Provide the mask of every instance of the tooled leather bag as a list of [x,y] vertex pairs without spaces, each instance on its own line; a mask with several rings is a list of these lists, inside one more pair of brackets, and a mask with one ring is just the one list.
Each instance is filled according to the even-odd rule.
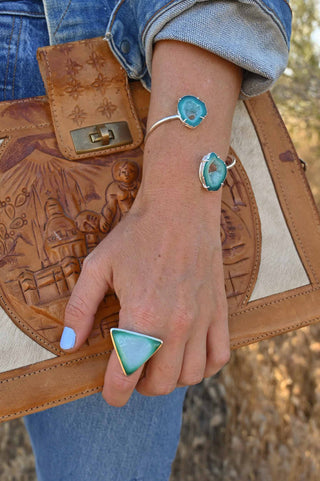
[[[127,76],[110,51],[106,42],[100,38],[39,49],[38,57],[48,96],[0,103],[0,112],[0,313],[0,420],[6,420],[41,410],[100,391],[108,358],[112,349],[109,330],[117,325],[119,304],[114,293],[108,293],[98,309],[93,329],[86,343],[76,354],[66,354],[60,350],[59,341],[62,331],[65,306],[79,275],[84,258],[128,211],[136,195],[141,177],[144,128],[147,116],[149,95],[139,82],[128,82]],[[221,229],[226,292],[228,300],[231,347],[235,348],[316,322],[320,316],[320,220],[303,169],[281,118],[269,93],[250,100],[237,102],[229,156],[237,159],[236,166],[229,171],[223,190]]]

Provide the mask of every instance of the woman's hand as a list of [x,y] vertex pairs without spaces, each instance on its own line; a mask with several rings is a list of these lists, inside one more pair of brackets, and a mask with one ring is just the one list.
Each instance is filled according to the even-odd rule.
[[[241,82],[241,72],[237,67],[199,48],[177,42],[159,42],[154,53],[152,94],[148,122],[149,126],[156,120],[175,113],[178,98],[184,95],[197,95],[207,104],[208,116],[196,130],[188,130],[177,120],[163,124],[150,134],[145,147],[143,179],[139,192],[130,212],[87,258],[66,310],[65,323],[76,331],[75,351],[84,343],[90,332],[98,305],[109,288],[115,289],[121,305],[119,327],[160,338],[164,345],[147,363],[145,376],[139,380],[143,366],[130,376],[124,376],[115,352],[110,357],[106,373],[103,394],[107,402],[116,406],[124,406],[135,388],[141,393],[147,395],[167,394],[177,386],[194,384],[217,372],[229,360],[229,339],[220,236],[221,191],[208,193],[201,186],[198,177],[199,162],[204,155],[213,150],[225,159],[228,149],[232,117]],[[190,71],[189,78],[181,77],[179,72]]]
[[126,403],[135,387],[143,394],[150,395],[168,394],[177,386],[194,384],[217,372],[229,359],[229,342],[227,322],[227,312],[221,254],[219,221],[221,212],[217,209],[205,211],[194,199],[187,197],[182,203],[160,198],[158,204],[142,201],[143,193],[136,200],[130,213],[86,259],[81,276],[76,286],[66,311],[66,319],[76,332],[76,348],[83,344],[91,330],[95,312],[108,287],[115,289],[121,306],[119,327],[160,338],[164,341],[162,349],[147,363],[146,376],[138,383],[142,368],[128,377],[124,375],[114,351],[109,361],[105,379],[104,396],[110,404],[120,406]]

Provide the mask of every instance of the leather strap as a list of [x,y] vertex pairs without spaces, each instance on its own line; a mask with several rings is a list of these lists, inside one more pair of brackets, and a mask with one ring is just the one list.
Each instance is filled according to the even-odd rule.
[[1,393],[0,400],[0,421],[4,421],[62,404],[101,391],[103,384],[105,370],[111,350],[102,351],[97,349],[80,357],[78,353],[72,354],[42,362],[39,367],[32,365],[17,369],[10,372],[10,377],[6,378],[2,375],[0,379],[0,389]]
[[307,286],[283,293],[268,297],[262,300],[250,302],[246,308],[237,312],[232,314],[229,319],[229,326],[231,341],[231,348],[234,349],[303,327],[320,321],[320,286],[314,287]]
[[265,155],[265,159],[274,183],[282,210],[289,228],[296,247],[310,280],[310,285],[289,291],[248,303],[246,307],[230,314],[229,324],[231,340],[231,345],[233,349],[320,321],[320,254],[319,250],[320,242],[320,218],[302,166],[287,130],[270,94],[268,93],[244,102],[251,117]]
[[300,256],[312,284],[318,284],[320,280],[320,221],[319,214],[304,171],[289,134],[270,94],[268,93],[244,102],[255,126],[256,131],[264,151],[267,164],[274,183],[282,210]]

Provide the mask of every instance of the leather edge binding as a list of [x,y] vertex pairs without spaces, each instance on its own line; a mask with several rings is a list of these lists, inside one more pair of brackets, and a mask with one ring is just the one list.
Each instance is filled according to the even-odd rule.
[[[320,242],[320,217],[299,159],[297,153],[280,114],[269,92],[244,102],[250,116],[252,120],[263,150],[268,168],[277,192],[279,203],[297,251],[311,283],[312,284],[320,284],[320,256],[318,255]],[[282,161],[281,156],[287,154],[290,160]],[[305,229],[307,225],[318,228],[312,231]],[[272,112],[273,115],[265,116],[264,111]],[[265,134],[272,132],[272,145],[270,141],[270,135]],[[289,209],[289,205],[295,205],[295,209]],[[286,182],[286,178],[290,178],[290,182]],[[291,150],[288,152],[288,144]],[[309,208],[305,208],[306,204]]]
[[[0,375],[1,394],[0,403],[0,422],[26,415],[51,407],[56,406],[101,391],[103,386],[104,374],[111,351],[93,351],[79,359],[78,353],[68,354],[61,358],[57,358],[16,369]],[[74,383],[76,378],[78,382]]]

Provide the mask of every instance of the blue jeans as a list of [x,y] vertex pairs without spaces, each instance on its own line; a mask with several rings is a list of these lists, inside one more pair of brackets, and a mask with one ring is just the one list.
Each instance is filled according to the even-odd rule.
[[25,418],[25,424],[28,430],[35,455],[38,481],[167,481],[170,475],[171,465],[175,455],[180,433],[182,409],[186,388],[179,388],[169,395],[157,397],[144,397],[135,392],[126,406],[119,408],[108,406],[99,393],[43,412],[30,415]]
[[11,1],[0,1],[0,100],[10,100],[16,98],[25,98],[45,94],[44,88],[36,58],[36,51],[38,47],[48,45],[49,39],[41,0]]
[[[171,464],[175,454],[179,438],[183,401],[186,389],[178,389],[169,395],[155,398],[147,397],[134,393],[128,404],[122,408],[115,408],[107,405],[99,393],[83,399],[26,417],[25,423],[30,435],[36,459],[38,481],[166,481],[170,475]],[[7,1],[0,1],[0,100],[37,96],[45,93],[36,59],[36,49],[49,43],[47,25],[41,0]],[[107,20],[100,19],[103,30],[94,33],[103,35]]]

